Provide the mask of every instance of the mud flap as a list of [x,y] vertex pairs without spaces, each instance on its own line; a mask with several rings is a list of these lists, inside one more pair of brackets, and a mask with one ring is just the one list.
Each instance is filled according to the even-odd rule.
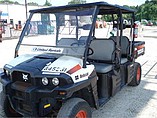
[[112,77],[112,96],[114,96],[119,90],[120,92],[121,86],[121,82],[120,71],[114,71]]
[[120,64],[121,77],[121,87],[123,87],[126,83],[127,79],[126,81],[127,77],[127,65],[126,64],[122,64],[121,66]]
[[[92,106],[98,109],[99,108],[98,95],[98,91],[97,87],[98,89],[97,84],[97,78],[98,78],[95,71],[93,73],[95,77],[94,76],[91,82],[91,86],[94,100],[95,104]],[[88,98],[87,102],[89,100]],[[91,103],[92,103],[92,102],[91,101]]]
[[135,64],[131,63],[127,66],[127,76],[128,74],[127,79],[127,83],[130,83],[132,80],[134,76],[134,65]]
[[110,93],[111,93],[110,89],[111,91],[111,77],[109,73],[107,74],[98,74],[98,77],[102,79],[99,79],[98,84],[98,88],[99,98],[103,98],[107,100],[111,95]]

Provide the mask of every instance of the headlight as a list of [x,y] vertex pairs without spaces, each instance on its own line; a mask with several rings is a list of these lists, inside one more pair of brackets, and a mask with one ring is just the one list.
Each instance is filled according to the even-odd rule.
[[58,78],[54,78],[53,77],[52,82],[55,86],[59,85],[59,79]]
[[45,77],[43,78],[42,79],[42,84],[44,85],[48,85],[48,83],[49,83],[47,78]]

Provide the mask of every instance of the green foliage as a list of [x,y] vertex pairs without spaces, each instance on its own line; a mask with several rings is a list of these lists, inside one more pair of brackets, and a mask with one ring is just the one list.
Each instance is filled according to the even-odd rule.
[[49,2],[47,1],[49,0],[46,0],[45,4],[43,5],[46,6],[51,6],[53,5]]
[[[101,19],[108,22],[112,21],[112,15],[103,15]],[[117,20],[118,16],[114,14],[113,17],[115,21]],[[99,18],[98,20],[100,20]]]
[[19,4],[16,0],[14,3],[15,4]]
[[74,4],[85,4],[87,2],[84,0],[70,0],[72,1],[68,2],[69,5]]
[[[135,10],[136,11],[135,14],[135,19],[139,21],[141,21],[141,19],[151,20],[153,21],[157,21],[157,0],[146,0],[145,3],[139,6],[130,6],[124,5],[124,6]],[[111,16],[107,16],[105,15],[101,18],[106,21],[111,21],[112,17]],[[127,19],[131,16],[125,15],[123,15],[124,20],[125,19]]]
[[3,4],[7,4],[5,3],[10,4],[14,4],[14,2],[9,0],[1,0],[0,3]]
[[[101,19],[108,22],[111,21],[112,21],[112,16],[110,15],[103,15]],[[98,20],[99,20],[99,19],[98,18]]]
[[28,5],[31,6],[38,6],[38,4],[34,2],[29,2]]
[[[18,4],[20,3],[16,1],[14,2],[10,0],[0,0],[0,4]],[[27,4],[33,6],[38,6],[38,4],[34,2],[30,2],[30,3]]]
[[157,20],[157,0],[154,0],[150,1],[146,0],[145,4],[143,4],[140,6],[139,7],[137,14],[138,20],[144,19],[151,20]]

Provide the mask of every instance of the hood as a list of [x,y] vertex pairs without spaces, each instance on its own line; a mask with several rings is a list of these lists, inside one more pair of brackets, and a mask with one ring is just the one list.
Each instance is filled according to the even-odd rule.
[[36,55],[25,54],[27,55],[22,55],[18,57],[17,57],[11,61],[7,64],[5,66],[11,69],[11,68],[16,66],[21,63],[26,61],[27,60],[28,60],[34,57]]
[[47,74],[62,73],[66,73],[71,74],[82,68],[83,63],[82,59],[74,57],[68,56],[64,56],[58,57],[54,56],[51,54],[44,54],[40,55],[26,55],[20,56],[11,61],[10,63],[5,66],[11,69],[12,67],[13,71],[15,70],[29,72],[31,73],[36,72],[38,73],[40,70],[42,74]]

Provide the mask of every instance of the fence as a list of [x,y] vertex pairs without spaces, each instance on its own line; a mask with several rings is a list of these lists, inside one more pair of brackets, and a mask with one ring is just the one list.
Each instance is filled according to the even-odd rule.
[[[48,25],[41,25],[40,22],[36,21],[33,22],[32,21],[30,27],[31,25],[31,27],[29,31],[29,34],[37,34],[35,35],[40,34],[49,34],[54,33],[54,30],[55,26],[54,28],[52,24],[52,27],[50,29],[53,31],[49,31],[48,29]],[[15,37],[19,37],[22,31],[22,29],[18,30],[20,29],[14,28],[10,28],[10,25],[5,25],[7,26],[4,26],[5,33],[2,34],[3,39],[4,38]],[[138,34],[140,37],[143,28],[142,28],[141,24],[138,28],[139,28],[138,30]],[[124,30],[124,34],[127,33],[131,32],[127,29],[128,30]],[[67,28],[65,25],[64,27],[62,27],[63,29],[61,29],[61,30],[60,34],[61,33],[63,32],[61,31],[65,29],[63,28]],[[73,31],[74,30],[73,28],[69,31]]]
[[21,30],[17,30],[9,27],[11,26],[8,25],[4,27],[5,32],[2,34],[3,39],[4,38],[13,37],[19,37],[21,33]]

